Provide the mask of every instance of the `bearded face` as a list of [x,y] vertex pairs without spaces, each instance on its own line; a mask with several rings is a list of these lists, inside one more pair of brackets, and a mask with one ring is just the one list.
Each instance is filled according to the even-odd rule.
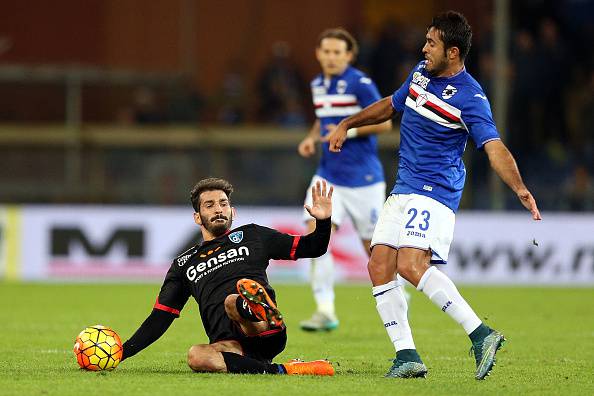
[[204,215],[201,210],[200,217],[201,221],[204,228],[216,238],[217,237],[222,235],[231,228],[232,222],[232,214],[230,211],[228,215],[218,214],[212,216]]
[[233,211],[228,198],[225,192],[221,190],[209,190],[201,193],[199,203],[199,213],[195,213],[194,217],[197,224],[201,225],[212,238],[215,238],[222,235],[231,228],[233,217]]
[[426,60],[426,69],[431,76],[439,76],[448,68],[449,64],[444,44],[440,37],[439,31],[432,27],[431,26],[426,35],[426,42],[422,50],[423,53]]

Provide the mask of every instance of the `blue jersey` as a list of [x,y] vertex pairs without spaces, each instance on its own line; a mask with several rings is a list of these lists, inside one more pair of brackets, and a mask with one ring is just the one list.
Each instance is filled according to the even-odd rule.
[[396,111],[403,112],[400,129],[401,133],[400,156],[397,181],[391,193],[400,194],[415,193],[433,198],[456,211],[459,205],[465,180],[466,172],[462,157],[469,135],[480,150],[486,142],[499,138],[492,116],[489,103],[480,85],[465,69],[452,77],[431,77],[425,69],[425,61],[421,61],[413,70],[405,82],[392,96],[392,105]]
[[[317,76],[311,83],[312,94],[316,115],[320,122],[321,136],[328,135],[327,125],[332,124],[337,125],[341,120],[358,112],[363,108],[375,102],[380,99],[380,95],[373,81],[362,72],[352,67],[348,67],[342,74],[326,80],[323,75]],[[375,134],[349,139],[343,144],[341,153],[329,153],[329,143],[323,143],[321,159],[316,174],[336,185],[351,187],[360,187],[384,181],[383,169],[377,153],[377,138]]]

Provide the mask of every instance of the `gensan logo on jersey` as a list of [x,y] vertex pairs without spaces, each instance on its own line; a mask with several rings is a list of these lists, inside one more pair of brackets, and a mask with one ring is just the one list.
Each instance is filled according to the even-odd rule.
[[212,257],[207,260],[194,265],[189,266],[186,271],[186,275],[189,281],[197,283],[203,276],[211,273],[229,264],[235,263],[239,261],[242,261],[246,258],[243,256],[249,256],[249,249],[245,246],[241,246],[238,248],[231,248]]

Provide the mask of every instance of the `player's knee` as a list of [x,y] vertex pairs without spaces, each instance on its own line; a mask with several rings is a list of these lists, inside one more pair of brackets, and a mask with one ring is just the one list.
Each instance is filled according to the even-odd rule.
[[237,311],[236,305],[236,301],[238,297],[240,296],[236,294],[232,294],[227,296],[224,302],[224,304],[225,310],[228,316],[233,320],[239,320],[240,317]]
[[429,268],[430,254],[431,253],[427,253],[421,256],[420,254],[412,255],[400,254],[398,258],[398,272],[401,276],[412,284],[416,287],[425,271]]
[[393,277],[394,268],[387,263],[377,258],[372,256],[369,261],[367,266],[370,277],[374,284],[382,284],[384,280],[387,282]]
[[209,345],[194,345],[188,350],[187,362],[189,367],[194,371],[201,372],[205,372],[216,371],[216,368],[212,366],[211,362],[212,362],[211,356],[213,352]]

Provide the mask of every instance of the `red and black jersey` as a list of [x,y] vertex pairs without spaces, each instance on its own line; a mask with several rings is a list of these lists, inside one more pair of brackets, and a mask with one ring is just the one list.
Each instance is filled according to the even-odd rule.
[[232,332],[233,326],[224,309],[224,300],[230,294],[236,293],[236,282],[243,278],[253,279],[263,285],[274,301],[275,297],[274,290],[270,287],[266,273],[270,259],[295,259],[298,242],[301,237],[284,234],[272,229],[254,224],[250,224],[236,228],[217,238],[192,248],[174,260],[162,285],[155,307],[178,315],[191,295],[198,303],[203,325],[211,343],[223,339],[235,338]]
[[269,228],[253,224],[238,227],[215,239],[193,247],[174,260],[166,276],[153,310],[130,339],[123,344],[123,359],[133,356],[157,340],[169,327],[180,312],[191,295],[198,303],[203,325],[211,343],[226,339],[234,339],[239,341],[245,337],[226,315],[224,301],[228,295],[236,293],[236,283],[239,279],[248,278],[255,280],[264,286],[271,298],[275,300],[275,293],[268,283],[266,272],[270,259],[295,259],[309,257],[319,257],[327,251],[331,231],[331,219],[316,220],[316,229],[311,233],[304,236],[295,236],[281,233]]

